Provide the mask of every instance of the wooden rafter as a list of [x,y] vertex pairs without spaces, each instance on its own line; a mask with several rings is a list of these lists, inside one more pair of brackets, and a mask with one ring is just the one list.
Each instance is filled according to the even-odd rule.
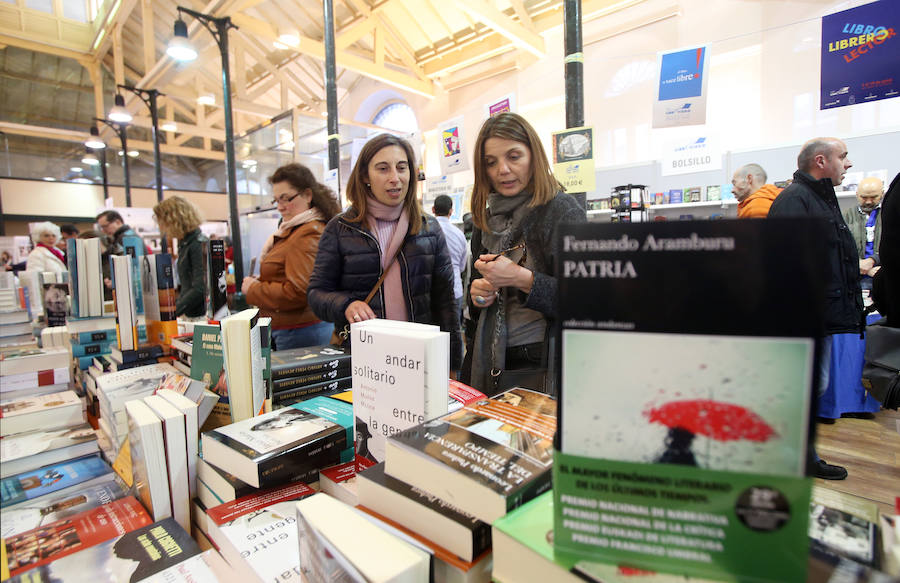
[[540,58],[546,54],[544,40],[539,34],[514,21],[505,14],[494,7],[491,3],[480,0],[457,0],[456,5],[463,10],[489,26],[500,34],[508,39],[517,47],[528,51]]

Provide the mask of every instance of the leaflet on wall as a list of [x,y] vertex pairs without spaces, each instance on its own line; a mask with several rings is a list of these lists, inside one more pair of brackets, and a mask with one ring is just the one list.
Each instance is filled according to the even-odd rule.
[[658,128],[705,124],[709,58],[709,46],[701,46],[670,52],[658,52],[657,77],[658,94],[653,106],[653,128]]
[[441,173],[444,175],[469,169],[468,156],[463,144],[463,117],[459,116],[442,123],[439,128],[441,143]]
[[684,138],[667,142],[661,157],[661,176],[667,176],[685,174],[721,169],[722,165],[722,154],[715,140],[707,135],[703,136]]
[[[821,273],[823,258],[815,252],[824,226],[812,220],[775,220],[763,221],[702,221],[561,225],[558,236],[560,351],[559,427],[554,462],[554,543],[557,555],[620,564],[701,578],[756,581],[805,581],[806,574],[808,508],[811,482],[804,476],[815,386],[815,338],[820,326],[824,289]],[[783,302],[785,285],[808,302]],[[787,247],[796,255],[790,266],[777,264]]]
[[450,195],[453,189],[452,182],[448,176],[444,175],[445,176],[430,177],[426,179],[426,187],[423,196],[423,205],[427,210],[436,198],[441,195]]
[[343,202],[340,193],[339,170],[336,168],[325,170],[323,181],[323,184],[331,190],[335,195],[339,205],[343,208]]
[[593,127],[580,127],[552,133],[554,173],[557,179],[569,193],[592,192],[595,188],[595,178],[593,154]]
[[501,113],[508,112],[514,112],[516,109],[516,101],[514,92],[509,94],[505,95],[498,99],[485,105],[485,113],[487,117],[492,117]]
[[900,61],[897,57],[900,47],[900,2],[873,2],[858,7],[824,16],[822,20],[820,109],[826,109],[896,97],[900,94]]

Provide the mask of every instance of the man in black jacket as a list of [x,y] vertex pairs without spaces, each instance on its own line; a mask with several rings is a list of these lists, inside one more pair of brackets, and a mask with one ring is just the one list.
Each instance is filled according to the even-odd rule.
[[[777,197],[769,211],[769,217],[788,216],[820,217],[828,221],[828,237],[821,245],[827,254],[825,280],[824,335],[821,341],[822,346],[819,375],[819,395],[823,394],[827,388],[830,376],[831,350],[834,334],[861,331],[863,323],[863,309],[859,278],[859,266],[855,242],[842,216],[834,190],[843,180],[845,174],[852,165],[848,157],[847,146],[838,138],[815,138],[804,144],[798,157],[798,169],[793,176],[793,182]],[[808,472],[820,478],[838,480],[847,478],[846,468],[825,463],[811,447],[809,453]]]

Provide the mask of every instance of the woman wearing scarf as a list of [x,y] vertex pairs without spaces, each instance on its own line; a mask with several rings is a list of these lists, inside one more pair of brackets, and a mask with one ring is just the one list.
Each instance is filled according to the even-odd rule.
[[205,322],[206,308],[205,258],[203,245],[208,239],[199,229],[202,219],[199,211],[193,203],[180,196],[171,196],[154,206],[153,213],[161,232],[167,237],[178,241],[177,271],[179,284],[179,291],[176,303],[176,316]]
[[557,286],[553,251],[555,227],[561,223],[586,221],[585,209],[564,192],[552,173],[546,154],[535,131],[525,119],[514,113],[504,113],[487,119],[477,138],[473,155],[475,180],[472,201],[473,221],[476,227],[471,240],[473,264],[469,294],[470,320],[467,327],[468,351],[463,370],[463,381],[490,396],[515,385],[555,394],[551,343]]
[[55,246],[60,237],[60,228],[52,222],[41,222],[33,225],[31,231],[31,238],[36,247],[28,254],[26,265],[26,271],[47,272],[61,272],[68,271],[64,253]]
[[[347,183],[347,195],[352,207],[330,221],[323,233],[313,274],[309,286],[309,301],[315,313],[324,320],[333,321],[337,332],[350,323],[375,318],[382,318],[439,325],[441,329],[451,333],[450,370],[458,370],[461,361],[459,332],[453,287],[452,265],[441,227],[434,218],[424,215],[416,195],[417,182],[413,173],[416,165],[413,149],[407,141],[388,134],[381,134],[368,141],[362,150]],[[369,303],[364,301],[386,270],[386,276]]]
[[332,191],[318,182],[307,167],[294,163],[277,169],[269,179],[272,185],[273,201],[282,217],[279,228],[266,242],[260,254],[260,278],[244,277],[241,288],[249,303],[260,308],[261,315],[271,318],[276,350],[328,344],[332,330],[331,323],[318,320],[307,301],[307,291],[322,233],[327,222],[341,210]]

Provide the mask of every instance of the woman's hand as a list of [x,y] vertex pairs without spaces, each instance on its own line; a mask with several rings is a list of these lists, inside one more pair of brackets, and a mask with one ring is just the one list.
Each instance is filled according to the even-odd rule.
[[498,288],[494,287],[487,279],[480,278],[472,281],[470,287],[470,295],[475,306],[481,308],[485,308],[489,306],[495,301]]
[[258,282],[257,278],[251,276],[247,276],[242,280],[241,289],[242,293],[246,296],[253,285]]
[[475,269],[493,286],[497,289],[504,287],[511,287],[516,288],[526,293],[530,292],[533,282],[533,274],[530,270],[515,263],[505,256],[498,256],[494,254],[483,254],[474,264]]
[[345,318],[350,323],[373,319],[377,318],[377,316],[370,306],[366,303],[357,299],[349,304],[345,311]]

